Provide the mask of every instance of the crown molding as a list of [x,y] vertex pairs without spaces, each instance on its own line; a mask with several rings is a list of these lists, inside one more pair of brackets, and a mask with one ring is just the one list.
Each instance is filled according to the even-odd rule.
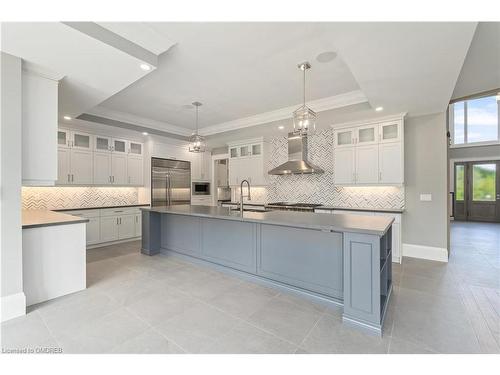
[[144,127],[148,127],[159,131],[172,133],[183,136],[191,136],[193,131],[189,129],[184,128],[164,122],[142,117],[131,114],[124,112],[113,110],[111,110],[101,106],[97,106],[86,112],[87,113],[93,115],[104,117],[114,120],[125,122]]
[[[199,129],[199,133],[206,136],[233,130],[240,129],[257,125],[286,119],[291,117],[292,114],[302,103],[272,111],[267,112],[218,124],[204,127]],[[320,112],[337,108],[363,103],[368,101],[362,91],[356,90],[347,93],[315,100],[307,102],[307,105],[316,112]]]
[[340,123],[336,123],[329,126],[334,129],[335,129],[365,125],[377,124],[378,123],[392,121],[403,121],[407,113],[405,112],[401,113],[378,117],[368,118],[363,120],[359,120]]

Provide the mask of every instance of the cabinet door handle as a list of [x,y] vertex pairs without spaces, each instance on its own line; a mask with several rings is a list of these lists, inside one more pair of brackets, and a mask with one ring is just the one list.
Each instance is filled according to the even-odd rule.
[[72,175],[71,179],[73,183],[74,181],[74,176],[72,173],[71,177]]
[[67,182],[70,182],[70,174],[68,174],[67,177]]
[[382,179],[382,173],[383,172],[379,171],[379,181],[383,180]]
[[108,176],[109,181],[111,184],[111,176]]
[[119,217],[120,225],[122,224],[122,219],[120,218]]
[[116,225],[118,225],[118,218],[116,218]]

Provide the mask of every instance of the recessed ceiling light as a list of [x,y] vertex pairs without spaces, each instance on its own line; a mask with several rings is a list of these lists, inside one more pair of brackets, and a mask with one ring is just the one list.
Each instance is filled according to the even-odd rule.
[[147,64],[144,63],[140,65],[140,68],[145,71],[147,71],[151,70],[151,66]]
[[383,107],[379,106],[380,107],[376,107],[375,110],[375,111],[379,112],[383,110]]
[[280,130],[283,130],[284,128],[284,126],[278,126],[279,131]]
[[320,53],[316,58],[317,61],[321,63],[326,63],[332,61],[337,57],[337,53],[333,51],[325,51],[327,52]]
[[142,132],[142,135],[147,136],[148,134],[148,132]]
[[70,120],[73,119],[69,116],[64,116],[63,118],[66,120]]

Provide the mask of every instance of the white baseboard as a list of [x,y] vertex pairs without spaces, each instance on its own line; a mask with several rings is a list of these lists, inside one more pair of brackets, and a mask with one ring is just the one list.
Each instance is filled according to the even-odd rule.
[[3,322],[26,314],[26,298],[24,292],[18,293],[2,297],[1,298],[1,314],[0,321]]
[[431,260],[435,261],[448,262],[448,252],[446,248],[433,247],[429,246],[412,244],[403,243],[403,256]]

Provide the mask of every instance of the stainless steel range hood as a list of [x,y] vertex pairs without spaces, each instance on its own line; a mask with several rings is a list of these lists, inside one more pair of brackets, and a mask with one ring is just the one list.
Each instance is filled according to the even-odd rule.
[[288,161],[285,163],[269,171],[268,174],[273,175],[302,174],[323,173],[324,171],[320,168],[314,165],[307,160],[307,135],[295,135],[292,133],[288,133]]

